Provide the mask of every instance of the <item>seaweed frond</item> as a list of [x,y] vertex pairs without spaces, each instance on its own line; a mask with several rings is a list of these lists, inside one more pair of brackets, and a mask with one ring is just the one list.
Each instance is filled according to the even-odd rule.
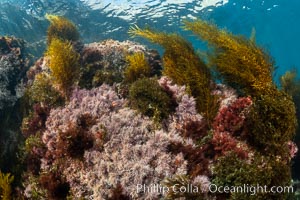
[[75,25],[70,21],[66,18],[61,16],[46,14],[45,18],[49,20],[51,24],[48,29],[47,32],[47,44],[50,44],[52,40],[52,39],[56,38],[62,40],[73,41],[77,41],[79,38],[79,33]]
[[210,65],[214,66],[228,85],[234,86],[246,95],[250,95],[257,96],[263,93],[265,94],[269,92],[272,93],[274,86],[272,78],[273,72],[275,68],[273,60],[262,48],[257,46],[253,40],[249,40],[241,36],[236,36],[225,30],[220,29],[215,25],[199,19],[192,22],[185,21],[185,28],[191,31],[202,39],[208,42],[209,46],[215,49],[209,58]]
[[297,80],[297,71],[298,70],[294,69],[290,71],[287,71],[285,74],[281,76],[279,80],[280,80],[280,84],[283,91],[290,95],[294,97],[295,96],[300,95],[300,80]]
[[125,70],[124,74],[124,78],[126,82],[131,83],[135,81],[140,78],[145,77],[149,77],[151,73],[151,68],[146,59],[144,53],[140,52],[130,55],[126,55],[126,60],[128,64],[127,68]]
[[190,90],[191,95],[196,98],[198,112],[199,112],[207,117],[209,121],[214,117],[216,109],[211,108],[217,108],[216,104],[215,97],[211,95],[210,85],[211,77],[210,71],[204,62],[200,58],[193,48],[191,44],[182,37],[176,34],[169,34],[161,32],[156,32],[152,30],[148,29],[141,29],[136,26],[129,29],[129,34],[132,36],[139,36],[148,39],[152,42],[156,43],[164,47],[165,51],[163,57],[163,74],[169,77],[177,84],[182,85],[186,85]]
[[252,27],[250,38],[249,38],[251,42],[255,43],[256,41],[256,31],[255,27]]
[[0,171],[0,198],[3,200],[10,200],[11,198],[11,194],[12,192],[11,187],[11,183],[12,183],[14,179],[14,175],[13,177],[10,173],[5,174]]
[[75,84],[79,77],[79,62],[80,56],[74,49],[71,43],[72,42],[64,41],[60,40],[55,38],[56,39],[53,39],[47,50],[46,55],[50,57],[49,67],[51,71],[51,74],[54,79],[54,82],[59,86],[62,91],[64,96],[68,98],[71,87]]

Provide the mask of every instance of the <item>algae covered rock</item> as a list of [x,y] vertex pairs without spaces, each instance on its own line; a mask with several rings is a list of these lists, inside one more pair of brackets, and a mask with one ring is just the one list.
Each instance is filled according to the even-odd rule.
[[26,60],[24,53],[24,41],[16,38],[10,37],[2,37],[0,40],[0,98],[0,109],[3,109],[5,107],[13,106],[18,98],[18,85],[23,77],[28,66],[28,60]]
[[86,88],[90,88],[99,86],[103,83],[111,84],[122,82],[124,78],[124,72],[127,66],[128,62],[128,56],[136,53],[140,53],[144,56],[145,60],[150,66],[149,76],[159,75],[162,67],[160,57],[157,51],[148,49],[144,46],[140,44],[130,41],[124,41],[122,42],[114,40],[106,40],[101,42],[88,44],[84,46],[82,53],[82,62],[83,60],[82,75],[79,84],[82,87]]
[[5,172],[9,170],[14,171],[13,166],[15,166],[16,153],[19,139],[20,139],[19,127],[21,122],[22,114],[19,108],[20,105],[18,101],[22,95],[22,86],[21,82],[25,75],[26,70],[28,69],[29,63],[28,59],[26,59],[26,52],[24,48],[24,41],[13,37],[0,37],[0,144],[0,168]]

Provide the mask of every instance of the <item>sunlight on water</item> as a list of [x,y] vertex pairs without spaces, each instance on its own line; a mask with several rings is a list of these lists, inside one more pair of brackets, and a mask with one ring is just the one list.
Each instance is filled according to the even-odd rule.
[[[134,20],[137,14],[144,13],[147,18],[152,18],[153,19],[165,16],[166,15],[171,15],[180,11],[181,10],[185,10],[188,5],[194,5],[188,10],[196,14],[203,9],[207,7],[213,6],[217,7],[228,3],[228,0],[205,0],[201,1],[189,0],[174,0],[158,1],[160,0],[152,1],[141,0],[133,1],[129,1],[119,0],[113,1],[106,0],[102,1],[96,0],[82,0],[83,3],[87,5],[94,10],[98,9],[108,14],[109,17],[118,17],[127,21]],[[191,19],[194,15],[190,15]]]

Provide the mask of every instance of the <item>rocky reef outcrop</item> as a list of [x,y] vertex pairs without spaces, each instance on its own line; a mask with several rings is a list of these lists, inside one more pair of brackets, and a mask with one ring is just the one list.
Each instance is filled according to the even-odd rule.
[[0,161],[1,159],[0,165],[1,169],[10,170],[14,164],[16,156],[17,148],[20,137],[20,131],[18,127],[20,126],[22,119],[22,115],[20,112],[20,104],[19,100],[22,95],[23,88],[22,81],[26,74],[26,70],[28,70],[29,66],[29,61],[27,58],[27,54],[23,44],[25,44],[23,40],[12,37],[0,37]]

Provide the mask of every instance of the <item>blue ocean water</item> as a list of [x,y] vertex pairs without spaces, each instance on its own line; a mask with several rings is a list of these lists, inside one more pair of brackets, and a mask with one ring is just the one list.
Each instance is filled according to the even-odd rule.
[[127,33],[128,29],[131,25],[136,24],[142,27],[149,26],[161,31],[174,32],[180,33],[190,40],[196,48],[201,47],[201,43],[189,33],[181,30],[182,20],[200,18],[213,21],[221,27],[225,27],[230,31],[236,34],[242,34],[249,38],[252,28],[255,28],[257,43],[267,49],[274,58],[278,67],[277,75],[283,74],[285,71],[295,67],[300,71],[300,61],[299,57],[300,47],[300,11],[300,0],[294,0],[194,0],[60,0],[56,1],[44,0],[0,0],[0,35],[13,35],[25,39],[29,44],[38,48],[37,54],[41,55],[45,46],[45,41],[46,29],[49,24],[44,17],[46,13],[61,15],[65,16],[73,21],[78,27],[84,42],[91,42],[98,41],[109,38],[121,40],[125,40],[129,38]]

